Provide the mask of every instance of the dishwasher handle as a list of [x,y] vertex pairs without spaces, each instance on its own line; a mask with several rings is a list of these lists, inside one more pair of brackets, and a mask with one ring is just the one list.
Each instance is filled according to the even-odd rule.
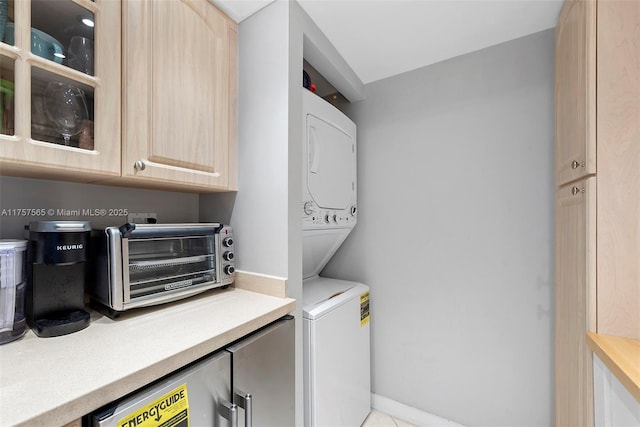
[[234,401],[239,407],[244,409],[245,417],[245,422],[244,427],[252,427],[252,396],[250,393],[246,393],[239,390],[234,393]]
[[221,416],[229,421],[230,421],[231,427],[238,427],[238,422],[237,405],[234,404],[223,399],[219,399],[219,407],[218,409]]

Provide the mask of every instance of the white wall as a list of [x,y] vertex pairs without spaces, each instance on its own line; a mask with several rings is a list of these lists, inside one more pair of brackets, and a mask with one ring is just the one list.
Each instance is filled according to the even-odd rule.
[[[238,192],[234,194],[215,194],[202,196],[200,200],[200,218],[227,221],[234,227],[237,269],[287,278],[287,296],[300,299],[302,286],[301,235],[301,221],[299,213],[301,193],[300,181],[302,152],[297,140],[301,138],[299,89],[302,77],[302,37],[292,37],[292,33],[299,31],[291,19],[291,4],[287,1],[276,1],[241,22],[239,28],[238,169]],[[301,308],[298,304],[293,314],[296,318],[296,425],[301,425],[303,420],[302,381],[302,327]]]
[[358,125],[358,175],[359,223],[322,275],[364,282],[371,287],[372,392],[469,426],[552,426],[554,418],[553,331],[554,188],[553,173],[554,109],[554,30],[549,30],[366,85],[366,99],[350,105],[347,112]]

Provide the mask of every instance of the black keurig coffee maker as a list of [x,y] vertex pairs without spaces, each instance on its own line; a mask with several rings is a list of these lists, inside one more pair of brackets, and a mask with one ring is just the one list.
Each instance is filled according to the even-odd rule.
[[27,280],[26,307],[27,322],[37,336],[44,337],[51,337],[63,335],[78,331],[89,325],[89,315],[84,309],[85,264],[87,259],[89,236],[91,229],[90,222],[82,221],[40,221],[31,223],[28,227],[29,239],[27,254]]

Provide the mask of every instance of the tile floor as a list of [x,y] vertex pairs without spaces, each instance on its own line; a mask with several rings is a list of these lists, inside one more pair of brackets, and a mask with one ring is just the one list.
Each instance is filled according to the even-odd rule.
[[378,411],[372,410],[365,421],[361,427],[416,427],[414,425],[402,420]]

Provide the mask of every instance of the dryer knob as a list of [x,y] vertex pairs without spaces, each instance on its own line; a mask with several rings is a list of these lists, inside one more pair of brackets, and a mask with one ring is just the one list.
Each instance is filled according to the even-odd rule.
[[313,206],[312,202],[308,201],[306,202],[305,202],[303,206],[303,210],[305,215],[311,215],[313,212]]
[[334,214],[332,218],[334,223],[337,223],[338,222],[337,215],[338,214]]
[[351,211],[350,212],[352,216],[355,216],[357,209],[355,205],[351,207]]
[[329,216],[329,214],[325,214],[324,218],[324,222],[327,223],[331,222],[330,221]]

